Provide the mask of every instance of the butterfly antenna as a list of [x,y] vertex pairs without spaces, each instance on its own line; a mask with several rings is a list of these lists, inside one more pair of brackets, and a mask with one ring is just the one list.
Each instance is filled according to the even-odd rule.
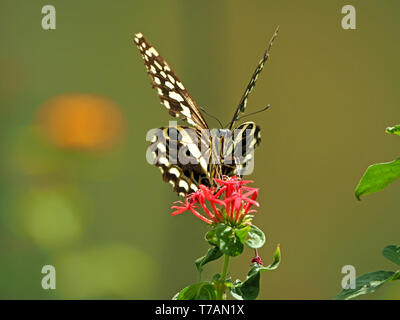
[[268,105],[261,109],[257,111],[247,114],[237,118],[236,121],[252,115],[260,113],[264,111],[265,111],[270,108],[270,104],[268,104]]
[[219,124],[221,128],[223,128],[222,124],[218,118],[212,115],[206,111],[203,107],[199,107],[202,112],[203,110],[203,112],[217,121],[218,121]]

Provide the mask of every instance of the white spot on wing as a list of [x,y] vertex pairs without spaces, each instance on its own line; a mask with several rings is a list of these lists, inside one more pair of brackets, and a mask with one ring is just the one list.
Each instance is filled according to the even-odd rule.
[[158,142],[157,147],[161,152],[165,153],[166,152],[166,148],[164,144],[160,143],[159,144]]
[[174,88],[173,84],[168,81],[167,82],[166,80],[165,85],[171,89],[175,89]]
[[168,109],[170,109],[170,106],[169,101],[165,100],[163,102],[164,106]]
[[179,170],[176,168],[171,168],[170,170],[169,168],[169,173],[170,173],[174,175],[178,178],[179,178],[180,174]]
[[148,49],[150,52],[156,56],[160,55],[159,54],[154,48],[155,47],[152,47]]
[[191,154],[196,158],[197,158],[197,159],[201,157],[201,154],[197,146],[198,145],[196,145],[192,143],[190,143],[189,145],[188,143],[188,148]]
[[186,119],[188,123],[192,125],[196,125],[196,123],[190,118],[188,118]]
[[154,63],[160,71],[161,69],[162,71],[162,67],[155,59]]
[[173,83],[174,84],[175,83],[175,79],[169,74],[168,73],[168,77],[172,84]]
[[160,157],[159,161],[157,161],[161,164],[163,164],[167,166],[169,165],[169,161],[168,160],[166,157]]
[[184,101],[184,100],[181,95],[173,91],[171,91],[170,93],[169,91],[169,96],[173,99],[174,99],[180,102],[183,101]]
[[185,89],[182,83],[178,81],[176,83],[180,89],[185,90]]
[[189,187],[187,182],[183,180],[180,180],[179,183],[179,187],[181,187],[185,189],[187,192],[189,189]]
[[182,109],[181,113],[187,117],[188,118],[192,117],[191,116],[190,109],[184,105],[180,104],[180,105]]

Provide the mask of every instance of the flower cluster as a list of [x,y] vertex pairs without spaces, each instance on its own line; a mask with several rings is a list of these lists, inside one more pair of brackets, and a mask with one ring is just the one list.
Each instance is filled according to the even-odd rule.
[[[242,180],[236,176],[230,177],[225,176],[221,179],[214,179],[218,186],[209,188],[201,184],[196,192],[186,195],[184,202],[178,201],[171,208],[176,210],[171,215],[180,214],[188,210],[200,219],[209,224],[214,224],[225,223],[233,225],[240,225],[250,213],[255,213],[257,210],[251,210],[252,206],[259,206],[257,199],[259,189],[246,186],[254,181],[246,180]],[[203,214],[198,211],[199,206],[203,209]]]

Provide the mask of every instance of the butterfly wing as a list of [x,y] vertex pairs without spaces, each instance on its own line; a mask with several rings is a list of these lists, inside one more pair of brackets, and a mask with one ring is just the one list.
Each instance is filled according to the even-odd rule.
[[142,56],[148,73],[152,81],[153,87],[157,89],[161,104],[167,108],[171,116],[180,117],[188,123],[200,129],[207,129],[208,126],[197,105],[184,86],[179,78],[165,60],[158,52],[145,38],[140,32],[134,35],[134,41]]
[[164,181],[170,183],[178,194],[183,196],[197,190],[200,183],[210,187],[212,180],[208,170],[210,170],[208,158],[209,158],[209,148],[203,144],[205,140],[200,137],[200,132],[194,128],[181,126],[174,127],[165,127],[159,128],[151,138],[151,144],[149,148],[152,156],[151,161],[160,169]]
[[248,97],[254,88],[259,75],[261,72],[265,64],[269,57],[269,53],[275,39],[277,35],[279,30],[279,25],[277,29],[276,29],[274,34],[270,40],[262,58],[259,62],[252,76],[240,101],[238,106],[235,111],[234,115],[230,123],[229,128],[231,131],[235,123],[238,120],[240,113],[244,112],[247,103]]
[[230,156],[231,160],[229,164],[225,163],[222,166],[222,174],[229,176],[238,175],[250,174],[254,163],[254,151],[261,141],[260,127],[253,122],[245,122],[237,127],[234,131],[233,139],[229,140],[226,146],[224,146],[225,152],[224,151],[225,157]]

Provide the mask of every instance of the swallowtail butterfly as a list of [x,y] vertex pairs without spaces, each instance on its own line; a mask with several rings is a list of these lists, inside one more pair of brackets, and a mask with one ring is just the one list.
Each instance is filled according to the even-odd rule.
[[[209,127],[201,112],[202,108],[198,106],[181,81],[166,61],[158,52],[145,38],[142,33],[136,33],[133,40],[140,52],[153,86],[157,91],[162,105],[168,109],[170,115],[186,121],[190,126],[170,126],[159,128],[158,134],[154,134],[151,138],[150,150],[153,155],[153,162],[162,172],[163,180],[172,184],[175,192],[183,196],[197,190],[199,185],[214,186],[214,178],[226,175],[240,174],[249,165],[254,149],[261,142],[260,129],[254,122],[246,122],[233,129],[239,117],[245,110],[249,94],[254,89],[257,79],[269,57],[269,52],[278,32],[278,27],[268,44],[263,56],[259,62],[227,128],[214,130],[214,135],[210,134]],[[239,157],[235,154],[229,158],[225,155],[231,155],[235,149],[239,149]],[[216,162],[210,161],[213,156],[221,160]],[[182,161],[182,154],[187,161]],[[226,161],[227,157],[233,161]],[[174,150],[180,152],[170,152]]]

